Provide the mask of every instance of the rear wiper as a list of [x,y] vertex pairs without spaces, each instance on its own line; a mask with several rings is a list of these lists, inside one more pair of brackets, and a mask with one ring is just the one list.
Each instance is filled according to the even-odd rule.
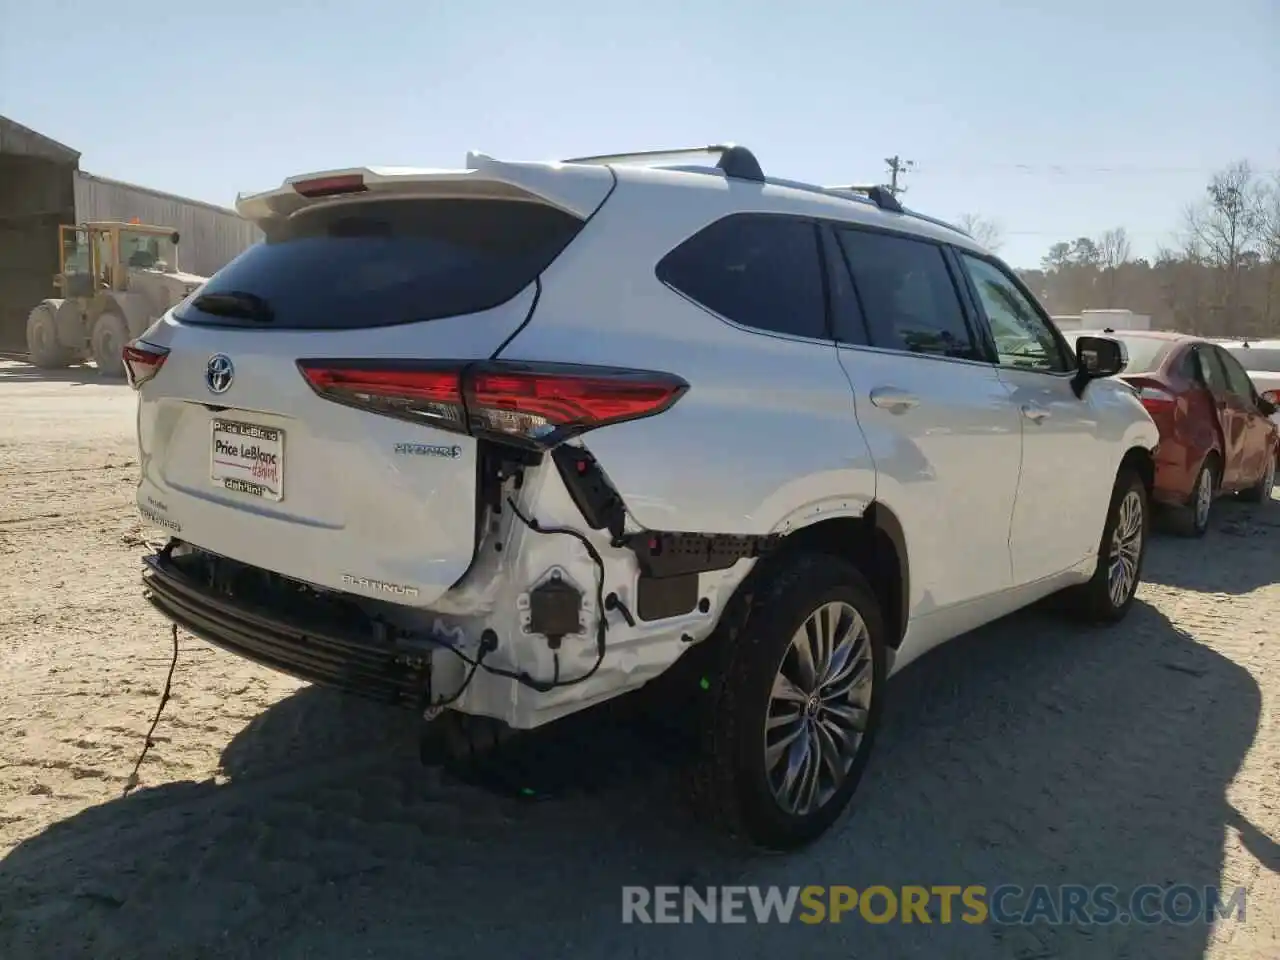
[[269,303],[263,298],[251,293],[242,291],[205,292],[193,301],[192,305],[197,309],[210,314],[229,317],[236,317],[268,323],[274,320],[274,312]]

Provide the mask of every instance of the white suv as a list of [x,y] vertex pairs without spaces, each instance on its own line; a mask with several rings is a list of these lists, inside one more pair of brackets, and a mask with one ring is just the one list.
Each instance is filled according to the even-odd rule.
[[1108,338],[1081,338],[1079,363],[1042,309],[1009,269],[953,227],[905,210],[883,188],[827,188],[765,177],[750,151],[733,145],[698,152],[717,159],[639,155],[512,163],[472,154],[465,170],[361,169],[297,177],[237,205],[266,235],[125,350],[130,382],[139,391],[140,510],[173,538],[143,571],[150,601],[176,623],[215,644],[295,676],[408,705],[433,718],[442,709],[528,730],[656,680],[692,691],[702,736],[693,776],[698,807],[736,835],[769,848],[793,848],[822,834],[847,805],[867,760],[891,673],[933,646],[1057,591],[1074,590],[1073,609],[1099,622],[1125,615],[1141,575],[1157,430],[1131,388],[1108,377],[1124,367],[1123,347]]

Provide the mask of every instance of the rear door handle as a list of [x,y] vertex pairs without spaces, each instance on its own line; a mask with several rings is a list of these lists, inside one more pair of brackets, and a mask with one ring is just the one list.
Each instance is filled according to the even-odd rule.
[[1041,422],[1050,416],[1050,411],[1041,407],[1030,404],[1021,406],[1021,411],[1024,417],[1037,423]]
[[870,390],[870,399],[872,404],[880,408],[886,409],[895,414],[902,413],[918,405],[919,399],[913,395],[894,387],[881,387]]

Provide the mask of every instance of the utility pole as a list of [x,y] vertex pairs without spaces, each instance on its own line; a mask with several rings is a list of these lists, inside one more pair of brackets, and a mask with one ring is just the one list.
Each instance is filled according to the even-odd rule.
[[891,174],[891,180],[888,190],[896,197],[900,194],[906,192],[907,187],[899,187],[899,177],[914,167],[914,161],[901,159],[898,154],[885,159]]

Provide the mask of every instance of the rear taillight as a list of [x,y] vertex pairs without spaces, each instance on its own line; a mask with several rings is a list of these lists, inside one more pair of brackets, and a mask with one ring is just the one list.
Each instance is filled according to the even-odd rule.
[[121,354],[128,384],[135,390],[156,375],[168,356],[169,350],[163,347],[155,346],[139,340],[125,346]]
[[1261,394],[1262,398],[1267,400],[1273,404],[1280,405],[1280,390],[1271,390],[1269,391],[1265,391]]
[[300,360],[299,369],[314,391],[326,399],[404,420],[543,449],[593,428],[654,415],[670,408],[689,387],[683,379],[664,373],[579,365],[506,362],[424,362]]
[[1138,387],[1138,397],[1145,408],[1152,414],[1172,412],[1176,404],[1176,397],[1170,392],[1159,387],[1149,386]]

